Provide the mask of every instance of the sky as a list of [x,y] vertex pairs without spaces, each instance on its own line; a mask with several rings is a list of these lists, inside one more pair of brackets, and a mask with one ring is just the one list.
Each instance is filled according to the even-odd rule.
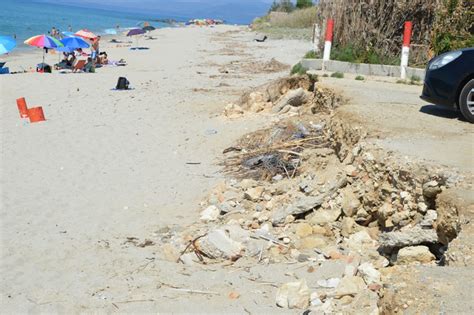
[[153,14],[159,17],[171,17],[173,16],[187,18],[222,18],[227,20],[232,23],[250,23],[256,17],[265,14],[273,1],[274,0],[79,0],[40,0],[50,3],[63,4],[84,7],[107,9],[121,11],[133,11],[137,13],[144,13]]

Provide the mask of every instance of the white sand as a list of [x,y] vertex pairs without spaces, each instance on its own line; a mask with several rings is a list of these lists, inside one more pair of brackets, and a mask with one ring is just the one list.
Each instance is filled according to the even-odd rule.
[[[228,101],[235,99],[245,88],[255,86],[287,73],[250,73],[238,68],[235,73],[220,74],[219,67],[233,61],[268,61],[273,57],[285,63],[294,65],[309,48],[309,43],[294,41],[270,41],[260,44],[252,41],[254,35],[243,28],[223,26],[216,28],[189,28],[155,30],[156,41],[141,41],[140,45],[151,47],[146,51],[131,51],[123,47],[102,46],[112,60],[127,59],[128,67],[105,67],[92,74],[38,74],[34,73],[0,76],[1,138],[2,147],[0,174],[1,204],[1,313],[46,312],[148,312],[167,311],[186,312],[225,311],[244,312],[243,305],[261,312],[273,304],[273,295],[265,292],[268,288],[229,284],[236,275],[226,275],[225,271],[207,272],[195,270],[189,275],[182,275],[183,267],[155,259],[157,247],[137,248],[124,245],[127,237],[145,238],[166,225],[185,225],[197,219],[198,203],[208,190],[220,180],[218,160],[223,149],[243,134],[261,126],[263,122],[255,119],[228,121],[218,116]],[[47,121],[30,125],[19,118],[15,99],[24,96],[30,106],[43,106]],[[27,69],[41,61],[41,50],[30,53],[5,57],[12,71]],[[159,286],[163,282],[188,287],[222,292],[219,296],[182,294]],[[127,76],[135,90],[123,92],[112,91],[119,76]],[[237,301],[230,301],[226,294],[235,288],[243,297]],[[54,63],[58,56],[48,56],[47,62]],[[200,165],[187,165],[186,162],[200,162]],[[221,83],[228,83],[226,87],[217,87]],[[218,134],[210,134],[209,130],[216,130]]]

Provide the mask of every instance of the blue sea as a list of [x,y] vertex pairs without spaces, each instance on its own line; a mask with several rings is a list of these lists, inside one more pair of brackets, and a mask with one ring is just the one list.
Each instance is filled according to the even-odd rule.
[[160,22],[153,22],[152,19],[159,19],[155,16],[151,16],[141,13],[137,13],[117,12],[112,10],[92,9],[76,7],[66,5],[52,4],[39,2],[28,0],[0,0],[1,9],[0,12],[0,35],[6,35],[16,37],[18,45],[18,49],[24,49],[29,47],[21,43],[30,37],[40,34],[47,34],[54,26],[61,31],[67,31],[70,26],[74,32],[85,28],[90,30],[98,34],[104,34],[115,31],[117,25],[124,29],[134,27],[140,22],[147,21],[152,25],[158,28],[171,25]]

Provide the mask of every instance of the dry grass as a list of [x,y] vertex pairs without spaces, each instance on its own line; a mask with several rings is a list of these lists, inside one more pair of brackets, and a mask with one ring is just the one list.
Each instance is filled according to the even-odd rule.
[[300,153],[306,148],[312,148],[329,147],[328,138],[323,129],[317,131],[303,123],[289,120],[280,123],[270,128],[258,131],[247,135],[241,138],[235,147],[228,148],[223,152],[229,155],[223,163],[228,173],[241,178],[252,178],[258,180],[269,180],[274,176],[278,174],[290,178],[295,176],[301,163]]

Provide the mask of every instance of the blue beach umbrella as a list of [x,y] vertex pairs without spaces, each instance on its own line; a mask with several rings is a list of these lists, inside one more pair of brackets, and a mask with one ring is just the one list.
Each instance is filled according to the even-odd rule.
[[62,31],[64,32],[60,32],[66,37],[73,37],[76,35],[72,32],[66,31]]
[[6,36],[0,36],[0,55],[8,53],[13,50],[16,46],[16,42],[12,37]]
[[61,42],[64,46],[65,47],[72,49],[85,48],[89,48],[90,46],[86,41],[79,37],[67,37],[63,39],[62,38]]

